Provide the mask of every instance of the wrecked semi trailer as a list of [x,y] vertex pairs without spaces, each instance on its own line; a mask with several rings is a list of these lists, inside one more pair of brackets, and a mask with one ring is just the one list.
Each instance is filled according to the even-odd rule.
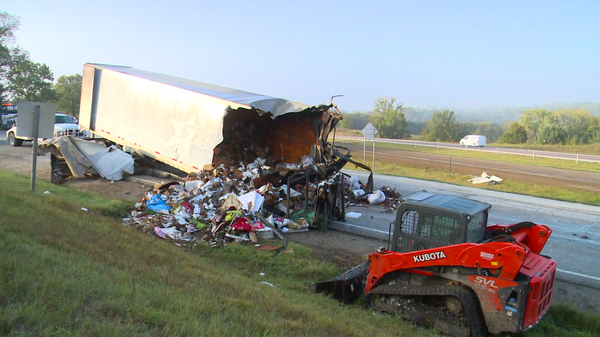
[[[328,141],[328,136],[342,116],[335,103],[315,106],[137,69],[121,66],[84,63],[79,120],[81,127],[100,137],[122,146],[126,150],[158,161],[189,174],[203,173],[197,176],[206,182],[210,175],[224,177],[223,189],[218,193],[243,193],[249,188],[258,189],[265,185],[277,188],[279,194],[270,206],[270,200],[264,203],[270,212],[289,219],[303,211],[303,215],[315,226],[326,226],[333,217],[343,221],[345,198],[341,168],[349,161],[370,171],[369,167],[351,160],[348,152],[343,154]],[[372,190],[372,173],[366,185]],[[256,170],[256,175],[243,171]],[[243,185],[235,186],[243,180]]]
[[[317,163],[332,160],[332,147],[327,142],[327,137],[341,118],[341,114],[334,104],[311,106],[301,103],[247,92],[123,66],[84,63],[79,121],[81,126],[94,134],[188,173],[196,172],[222,164],[235,164],[251,162],[258,157],[266,159],[268,164],[281,163],[297,163],[302,157],[310,154]],[[254,144],[265,144],[255,148]]]

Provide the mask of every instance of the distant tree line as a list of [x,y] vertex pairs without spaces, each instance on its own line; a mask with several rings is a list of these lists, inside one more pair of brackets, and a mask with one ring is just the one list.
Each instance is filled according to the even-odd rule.
[[431,113],[427,120],[407,121],[406,113],[407,108],[396,102],[396,98],[380,97],[375,102],[373,111],[366,113],[360,112],[343,114],[343,119],[338,126],[342,128],[362,130],[370,121],[378,130],[380,137],[401,139],[409,138],[411,134],[418,134],[422,140],[438,142],[457,142],[466,135],[473,134],[484,135],[491,142],[515,144],[533,143],[538,144],[567,144],[580,145],[600,142],[600,118],[583,109],[561,109],[552,111],[543,109],[530,109],[522,111],[519,122],[508,122],[503,125],[487,122],[457,122],[455,112],[447,109]]
[[58,111],[78,117],[82,75],[78,74],[60,76],[55,84],[53,74],[48,65],[32,61],[28,52],[16,44],[15,31],[19,29],[20,22],[19,17],[4,11],[0,11],[0,103],[16,103],[21,100],[41,102],[46,103],[55,103]]
[[500,140],[501,142],[514,144],[525,143],[548,144],[563,144],[580,145],[600,142],[600,118],[592,115],[589,111],[578,109],[571,110],[565,109],[550,111],[542,109],[532,109],[523,111],[519,121],[505,125],[505,130]]

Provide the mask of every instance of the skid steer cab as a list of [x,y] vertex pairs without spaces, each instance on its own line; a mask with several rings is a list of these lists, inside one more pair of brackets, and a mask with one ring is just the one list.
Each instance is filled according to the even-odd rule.
[[369,261],[350,270],[328,281],[313,283],[313,289],[318,292],[326,292],[343,301],[351,302],[363,295],[366,304],[374,309],[400,315],[404,318],[454,336],[485,336],[489,332],[495,334],[506,332],[514,333],[530,329],[536,325],[549,308],[557,265],[554,260],[539,254],[553,231],[549,227],[531,222],[524,222],[508,225],[487,225],[490,204],[455,196],[418,192],[405,198],[399,207],[387,247],[382,247],[369,256]]

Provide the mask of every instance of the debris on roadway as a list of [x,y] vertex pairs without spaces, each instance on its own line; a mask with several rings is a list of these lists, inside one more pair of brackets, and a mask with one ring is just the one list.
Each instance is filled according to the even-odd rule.
[[479,184],[483,183],[494,184],[498,184],[504,180],[504,179],[494,175],[489,175],[485,172],[484,172],[479,176],[475,176],[474,178],[467,180],[469,181],[473,184]]

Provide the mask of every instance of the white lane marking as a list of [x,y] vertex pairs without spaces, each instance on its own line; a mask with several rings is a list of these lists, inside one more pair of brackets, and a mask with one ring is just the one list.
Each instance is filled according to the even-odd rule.
[[157,182],[152,181],[141,178],[131,176],[127,178],[134,181],[139,181],[151,184],[152,185],[156,184]]
[[571,275],[580,277],[594,280],[599,281],[600,281],[600,278],[588,275],[578,273],[574,272],[567,271],[565,270],[558,269],[556,270],[562,273],[569,274]]
[[[331,221],[343,227],[355,228],[358,230],[360,230],[368,232],[372,232],[380,234],[384,234],[385,236],[389,236],[389,232],[370,228],[358,225],[355,225],[338,221]],[[349,231],[343,231],[351,234],[355,234]],[[377,239],[379,238],[371,237]],[[339,230],[342,231],[344,230]]]

